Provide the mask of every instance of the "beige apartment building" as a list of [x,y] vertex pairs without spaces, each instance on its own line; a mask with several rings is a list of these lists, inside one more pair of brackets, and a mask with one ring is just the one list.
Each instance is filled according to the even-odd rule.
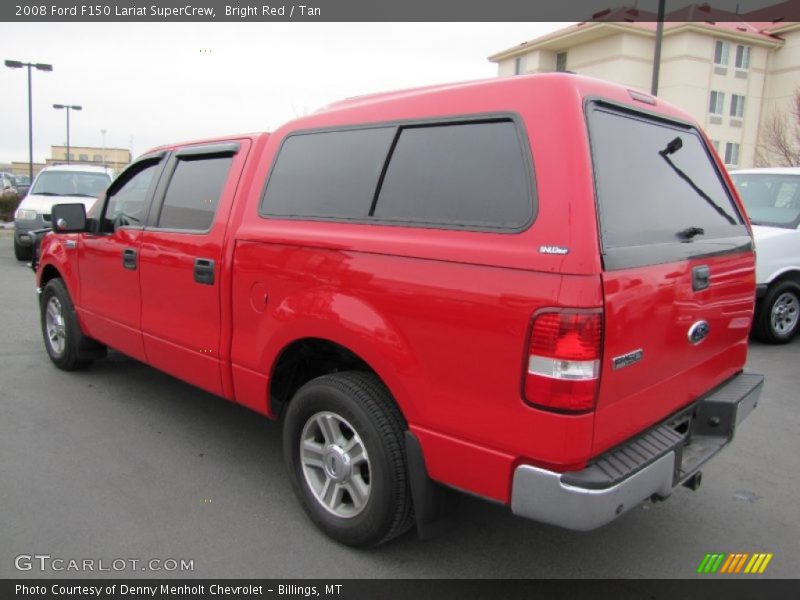
[[[131,153],[129,149],[108,147],[104,148],[76,146],[69,146],[69,160],[67,156],[67,146],[53,145],[51,149],[51,157],[46,159],[46,163],[33,163],[34,177],[38,174],[40,170],[46,166],[65,164],[68,162],[73,163],[85,163],[98,166],[105,166],[112,169],[116,175],[131,163]],[[25,161],[15,161],[10,164],[10,171],[17,175],[27,175],[29,171],[29,163]]]
[[[774,111],[792,112],[792,95],[800,86],[800,22],[768,23],[736,21],[732,22],[669,22],[664,24],[658,96],[686,110],[703,126],[728,167],[749,167],[755,164],[759,144]],[[603,22],[580,23],[491,55],[488,59],[497,64],[499,76],[558,71],[568,71],[612,81],[646,92],[650,92],[655,44],[656,23],[650,22]]]
[[[9,164],[9,169],[4,168],[0,170],[8,170],[17,176],[27,176],[29,173],[29,163],[26,161],[14,161]],[[44,168],[47,164],[43,163],[39,163],[33,162],[33,173],[34,177],[38,174],[40,170]]]
[[103,148],[93,147],[74,146],[70,145],[69,150],[69,159],[67,156],[67,146],[53,145],[51,148],[51,158],[47,159],[47,164],[84,163],[101,166],[105,166],[113,169],[115,173],[120,173],[131,161],[131,153],[128,149],[108,147]]

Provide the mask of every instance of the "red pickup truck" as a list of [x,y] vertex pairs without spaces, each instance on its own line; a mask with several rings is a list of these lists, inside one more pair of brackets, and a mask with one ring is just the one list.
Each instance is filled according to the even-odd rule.
[[754,254],[750,225],[725,170],[698,126],[682,111],[644,93],[570,74],[549,74],[425,88],[344,100],[268,134],[247,135],[161,147],[141,157],[116,180],[88,216],[78,204],[53,209],[54,231],[42,237],[36,273],[45,346],[54,364],[64,370],[84,367],[111,348],[271,418],[282,419],[285,459],[297,494],[313,522],[338,541],[359,547],[381,544],[416,524],[420,535],[432,535],[446,523],[455,489],[508,505],[516,515],[584,531],[609,522],[647,499],[665,499],[677,485],[699,486],[701,466],[723,447],[758,401],[764,377],[744,370],[754,299]]

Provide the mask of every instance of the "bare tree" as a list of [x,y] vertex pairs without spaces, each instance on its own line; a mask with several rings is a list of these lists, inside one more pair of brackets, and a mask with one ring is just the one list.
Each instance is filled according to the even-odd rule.
[[773,110],[765,120],[757,147],[754,159],[755,165],[759,167],[780,166],[800,166],[800,87],[794,91],[792,99],[792,107],[789,111]]

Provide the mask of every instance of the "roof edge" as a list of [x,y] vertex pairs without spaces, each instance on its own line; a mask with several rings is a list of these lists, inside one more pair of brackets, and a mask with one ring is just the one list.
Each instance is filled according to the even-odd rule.
[[[609,29],[608,36],[623,32],[646,37],[655,37],[655,31],[643,28],[632,23],[622,22],[586,22],[576,30],[574,25],[551,33],[490,55],[487,60],[494,63],[545,48],[552,43],[572,38],[585,36],[587,32],[591,32],[603,28]],[[717,37],[739,41],[746,41],[755,45],[774,48],[783,45],[784,41],[779,38],[770,39],[766,37],[782,32],[791,30],[800,25],[800,23],[788,23],[783,27],[767,30],[763,33],[759,32],[741,32],[720,28],[716,28],[710,23],[690,21],[664,28],[664,38],[689,30],[693,30]]]

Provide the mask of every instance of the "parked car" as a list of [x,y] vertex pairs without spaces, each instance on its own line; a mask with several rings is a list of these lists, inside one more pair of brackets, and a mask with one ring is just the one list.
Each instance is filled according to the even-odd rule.
[[32,241],[30,231],[51,226],[51,208],[56,203],[81,203],[88,211],[99,196],[106,189],[112,178],[110,170],[102,167],[75,164],[53,166],[42,169],[36,177],[28,195],[21,201],[15,213],[14,240],[14,249],[16,260],[27,260],[31,258]]
[[8,179],[13,187],[17,187],[18,184],[16,175],[10,172],[6,171],[0,171],[0,178]]
[[800,321],[800,219],[800,167],[787,168],[761,168],[733,171],[731,176],[751,221],[756,245],[756,289],[757,301],[753,332],[757,338],[767,343],[780,344],[787,343],[796,335]]
[[0,192],[3,196],[10,195],[15,195],[19,193],[14,180],[7,176],[3,175],[4,176],[0,176]]
[[44,236],[36,272],[45,349],[58,369],[82,369],[111,347],[271,418],[282,418],[284,457],[297,495],[311,519],[332,538],[355,547],[381,544],[415,524],[424,538],[443,526],[456,489],[506,505],[517,515],[582,531],[602,526],[650,498],[666,498],[680,483],[697,489],[701,467],[727,443],[758,401],[764,377],[744,371],[754,302],[755,264],[751,231],[722,165],[690,115],[654,97],[601,81],[567,74],[549,74],[434,87],[347,100],[268,133],[158,147],[117,177],[88,221],[80,204],[53,208],[55,232]]
[[20,197],[23,198],[26,196],[29,190],[31,182],[29,175],[17,175],[16,178],[17,184],[16,186]]

